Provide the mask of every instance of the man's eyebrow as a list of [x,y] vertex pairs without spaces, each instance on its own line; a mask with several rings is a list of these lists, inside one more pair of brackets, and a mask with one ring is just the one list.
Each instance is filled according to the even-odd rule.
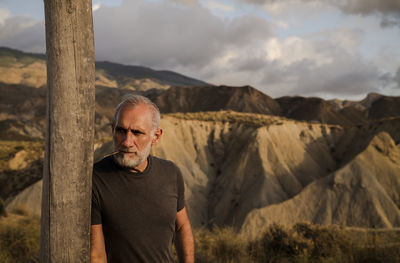
[[144,133],[144,131],[137,129],[129,129],[131,132],[136,133]]
[[120,130],[126,130],[124,131],[130,130],[125,128],[121,126],[116,125],[118,126],[115,126],[116,131],[117,129]]
[[125,128],[121,126],[116,126],[115,129],[118,130],[126,132],[131,131],[132,133],[136,133],[145,134],[145,132],[144,131],[139,129],[135,129]]

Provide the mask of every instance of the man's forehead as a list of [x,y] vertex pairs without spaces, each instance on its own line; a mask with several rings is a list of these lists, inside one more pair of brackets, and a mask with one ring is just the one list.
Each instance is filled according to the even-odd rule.
[[[152,121],[152,106],[148,104],[142,103],[140,103],[135,105],[131,105],[127,104],[122,106],[118,113],[116,122],[119,123],[122,121],[129,121],[133,120],[138,121],[148,120],[150,124]],[[123,118],[120,117],[123,115]]]

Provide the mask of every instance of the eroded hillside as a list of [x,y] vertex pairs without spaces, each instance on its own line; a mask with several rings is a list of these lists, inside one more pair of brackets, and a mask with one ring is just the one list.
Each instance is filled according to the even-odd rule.
[[[326,101],[320,98],[286,97],[274,99],[249,86],[240,87],[214,86],[166,88],[177,83],[183,86],[203,83],[172,72],[158,71],[140,67],[130,67],[104,62],[97,72],[95,129],[96,155],[97,159],[112,151],[110,124],[113,118],[113,111],[123,95],[134,90],[149,97],[158,103],[163,112],[176,112],[163,116],[161,125],[164,130],[163,138],[158,146],[153,149],[153,155],[175,161],[182,170],[186,185],[186,199],[194,227],[232,226],[251,236],[256,236],[261,226],[275,222],[288,225],[301,221],[324,224],[336,223],[353,226],[390,228],[400,226],[399,216],[400,198],[400,153],[400,98],[371,94],[361,101]],[[4,59],[0,63],[0,92],[5,95],[0,97],[0,139],[1,145],[0,198],[5,200],[9,209],[21,205],[35,213],[40,213],[41,182],[46,103],[44,57],[0,48],[0,54]]]
[[[324,224],[338,223],[351,226],[374,227],[400,227],[400,149],[393,139],[398,140],[400,123],[396,118],[379,127],[385,131],[356,127],[351,133],[340,126],[302,122],[272,116],[227,112],[193,114],[172,114],[164,116],[161,123],[164,133],[161,141],[153,150],[154,155],[174,161],[181,168],[186,186],[186,200],[194,226],[233,226],[250,235],[255,235],[262,226],[271,223],[292,224],[302,221]],[[15,198],[10,205],[14,206],[40,197],[41,182],[39,182]],[[96,159],[112,151],[112,143],[108,142],[96,152]],[[40,209],[40,206],[31,205],[32,209]],[[347,155],[347,162],[342,158]]]

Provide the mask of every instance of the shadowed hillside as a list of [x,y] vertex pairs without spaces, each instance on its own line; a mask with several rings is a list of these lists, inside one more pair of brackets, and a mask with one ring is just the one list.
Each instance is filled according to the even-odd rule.
[[230,110],[241,112],[261,113],[271,115],[280,115],[280,106],[271,97],[249,86],[240,87],[218,86],[220,87],[207,86],[205,87],[188,88],[178,87],[172,87],[155,98],[155,102],[159,107],[161,111],[165,113],[176,112],[194,112],[207,111]]
[[292,119],[308,121],[314,121],[331,124],[336,124],[344,126],[348,126],[365,122],[365,118],[360,108],[353,105],[342,108],[320,98],[307,98],[296,96],[298,97],[281,97],[276,100],[279,104],[282,110],[282,115]]

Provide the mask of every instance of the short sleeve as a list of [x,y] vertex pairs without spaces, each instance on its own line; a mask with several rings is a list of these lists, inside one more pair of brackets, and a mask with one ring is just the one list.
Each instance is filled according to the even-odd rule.
[[185,202],[184,193],[185,189],[184,188],[184,183],[182,174],[179,168],[177,166],[177,186],[178,194],[177,207],[177,211],[178,211],[182,210],[185,206]]
[[[101,207],[99,202],[97,189],[95,184],[93,180],[92,186],[92,190],[91,215],[91,225],[93,225],[102,224],[101,211]],[[92,175],[95,176],[95,174]]]

